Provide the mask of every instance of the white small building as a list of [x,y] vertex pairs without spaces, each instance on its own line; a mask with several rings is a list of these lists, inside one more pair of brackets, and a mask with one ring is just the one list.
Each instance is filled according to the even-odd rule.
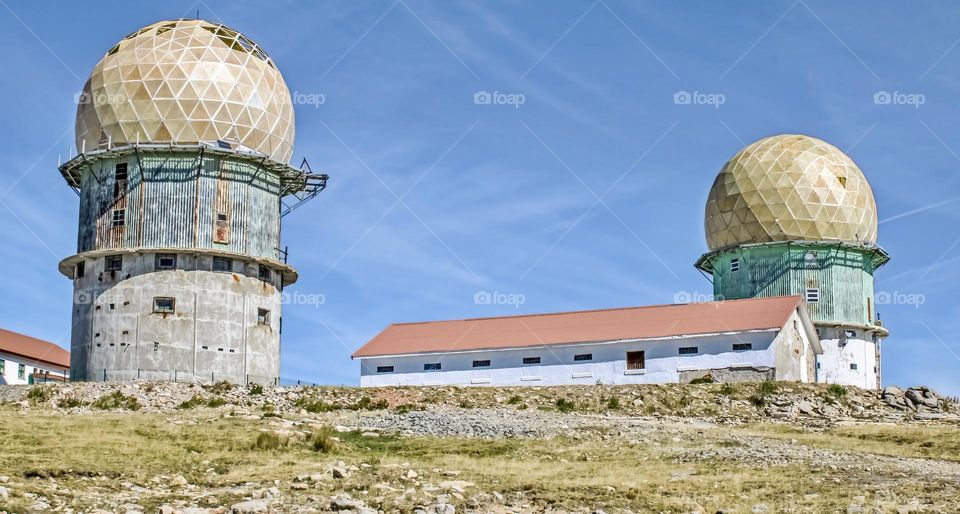
[[444,321],[392,324],[351,356],[361,362],[361,387],[408,385],[488,385],[493,386],[595,384],[685,383],[709,375],[713,381],[726,382],[766,380],[816,382],[816,357],[823,353],[816,330],[800,297],[790,296],[754,299]]
[[70,355],[68,351],[55,344],[11,331],[0,329],[0,385],[7,384],[30,384],[55,381],[65,381],[69,374]]

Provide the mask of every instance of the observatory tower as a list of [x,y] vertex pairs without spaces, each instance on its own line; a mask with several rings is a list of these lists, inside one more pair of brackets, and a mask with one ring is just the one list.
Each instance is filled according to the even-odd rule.
[[705,226],[709,251],[697,261],[696,268],[712,275],[715,298],[724,300],[789,295],[803,296],[824,350],[817,363],[817,381],[877,389],[880,383],[880,340],[889,334],[879,320],[874,300],[873,273],[890,259],[887,253],[877,245],[877,211],[873,193],[863,173],[849,157],[835,147],[819,139],[802,135],[778,135],[757,141],[743,149],[727,162],[716,178],[706,203]]
[[305,160],[299,169],[289,165],[294,139],[294,113],[289,91],[273,60],[254,42],[230,27],[201,20],[158,21],[127,36],[105,54],[84,86],[76,117],[76,143],[79,155],[59,167],[62,176],[80,197],[77,254],[62,260],[59,270],[74,282],[71,376],[75,380],[186,380],[272,383],[279,379],[281,290],[298,279],[280,243],[281,218],[325,188],[327,176],[310,172]]

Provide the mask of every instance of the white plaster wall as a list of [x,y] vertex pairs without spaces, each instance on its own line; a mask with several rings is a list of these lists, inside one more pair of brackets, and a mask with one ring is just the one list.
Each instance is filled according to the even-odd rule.
[[[4,370],[0,377],[0,385],[7,384],[13,385],[18,384],[28,384],[30,375],[36,371],[41,370],[48,372],[52,376],[58,376],[62,377],[65,375],[63,371],[54,367],[50,364],[45,364],[39,361],[10,354],[4,352],[0,352],[0,360],[4,360]],[[25,366],[24,378],[20,380],[18,371],[20,363]]]
[[[732,367],[774,367],[774,351],[772,344],[778,331],[766,331],[655,340],[568,345],[521,349],[371,358],[361,359],[361,386],[368,387],[401,385],[546,385],[593,384],[599,381],[605,384],[675,383],[680,379],[680,370],[717,369]],[[627,351],[644,351],[646,369],[639,373],[626,370],[626,355]],[[692,355],[679,355],[678,348],[697,345],[700,353]],[[733,343],[752,343],[752,350],[733,352]],[[423,371],[423,364],[441,362],[442,371]],[[541,357],[539,365],[522,365],[523,357]],[[574,354],[592,353],[593,361],[574,361]],[[491,367],[472,368],[473,360],[491,360]],[[394,366],[393,373],[377,373],[377,366]]]
[[[857,330],[858,338],[839,337],[842,329],[830,328],[821,328],[821,343],[825,352],[818,356],[817,382],[832,384],[849,385],[867,389],[875,389],[879,387],[877,370],[876,345],[872,340],[865,340],[863,330]],[[850,369],[850,364],[857,364],[857,370]]]

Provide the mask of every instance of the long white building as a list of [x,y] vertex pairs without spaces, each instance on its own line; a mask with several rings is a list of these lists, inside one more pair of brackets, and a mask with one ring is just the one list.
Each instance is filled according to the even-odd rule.
[[741,300],[431,322],[392,324],[352,355],[361,362],[361,386],[430,385],[529,385],[683,383],[707,376],[716,381],[752,381],[767,380],[816,382],[816,358],[824,352],[803,301],[796,296]]
[[0,385],[15,384],[29,384],[53,381],[65,381],[69,375],[70,353],[56,344],[0,328]]

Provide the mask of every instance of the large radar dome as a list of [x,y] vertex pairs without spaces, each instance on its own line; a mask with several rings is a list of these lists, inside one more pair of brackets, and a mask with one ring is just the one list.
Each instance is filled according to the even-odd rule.
[[79,151],[86,151],[129,143],[174,143],[193,144],[223,141],[235,147],[255,150],[283,163],[290,160],[294,138],[294,115],[290,93],[274,62],[256,43],[231,28],[202,20],[181,20],[157,22],[128,35],[109,51],[95,67],[84,87],[78,107],[76,123],[76,143]]
[[811,136],[785,134],[762,139],[746,147],[730,159],[719,173],[710,191],[705,210],[705,227],[708,246],[712,250],[743,244],[795,240],[820,241],[839,241],[857,244],[875,244],[877,236],[877,209],[872,191],[863,173],[850,158],[834,146]]

